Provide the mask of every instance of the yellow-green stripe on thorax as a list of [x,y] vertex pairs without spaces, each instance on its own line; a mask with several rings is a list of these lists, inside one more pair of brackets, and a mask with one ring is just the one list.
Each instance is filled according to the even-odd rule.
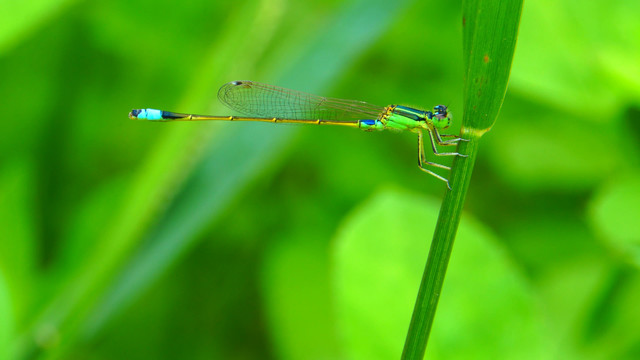
[[388,107],[381,120],[387,129],[410,130],[422,127],[422,123],[427,119],[427,112],[420,110],[398,105]]

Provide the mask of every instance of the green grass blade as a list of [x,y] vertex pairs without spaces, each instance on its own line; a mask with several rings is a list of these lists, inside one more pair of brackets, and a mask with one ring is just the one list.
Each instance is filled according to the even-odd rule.
[[463,125],[466,131],[477,131],[484,133],[492,127],[497,117],[505,95],[515,48],[522,5],[522,0],[483,1],[479,0],[469,0],[463,2],[463,44],[465,73],[463,98],[464,104],[464,114]]
[[447,192],[442,205],[416,302],[402,357],[404,359],[423,359],[425,352],[454,241],[478,151],[480,137],[492,127],[501,107],[505,94],[515,47],[523,0],[492,1],[480,0],[468,0],[463,3],[463,45],[465,70],[463,136],[470,141],[460,143],[458,151],[463,154],[467,154],[468,158],[456,158],[452,166],[451,177],[452,190]]

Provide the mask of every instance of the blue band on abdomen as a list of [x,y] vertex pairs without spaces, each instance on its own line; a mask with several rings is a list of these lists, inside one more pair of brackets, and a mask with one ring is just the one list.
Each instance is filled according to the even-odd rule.
[[159,120],[163,119],[161,110],[153,109],[143,109],[139,115],[138,114],[138,119],[155,120]]

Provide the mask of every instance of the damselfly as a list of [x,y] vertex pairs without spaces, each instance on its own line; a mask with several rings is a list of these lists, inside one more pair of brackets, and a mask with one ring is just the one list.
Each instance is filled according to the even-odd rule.
[[[180,113],[151,109],[134,109],[128,114],[131,119],[159,121],[197,121],[212,120],[235,121],[250,121],[350,126],[368,131],[391,129],[396,130],[407,130],[418,134],[418,163],[421,170],[445,182],[450,189],[448,179],[430,170],[427,166],[448,170],[450,167],[426,160],[423,137],[424,130],[428,133],[433,154],[437,156],[467,156],[454,152],[439,152],[437,146],[455,146],[458,141],[465,140],[453,135],[442,135],[438,132],[449,127],[452,116],[445,105],[436,105],[431,112],[399,105],[379,106],[360,101],[330,98],[251,81],[232,81],[222,86],[218,93],[219,100],[230,108],[249,116],[217,116]],[[452,138],[447,141],[442,138]]]

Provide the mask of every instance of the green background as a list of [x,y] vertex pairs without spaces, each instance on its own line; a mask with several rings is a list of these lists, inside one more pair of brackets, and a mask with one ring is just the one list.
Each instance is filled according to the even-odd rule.
[[[249,79],[329,96],[358,99],[381,105],[396,103],[425,108],[444,102],[454,111],[454,134],[460,127],[463,82],[461,11],[459,2],[358,0],[342,1],[131,1],[15,0],[0,5],[0,359],[399,359],[445,185],[418,170],[414,134],[370,133],[332,127],[236,123],[158,123],[130,121],[126,114],[133,108],[151,107],[184,112],[229,115],[216,101],[216,89],[226,81]],[[526,1],[508,91],[497,125],[484,137],[427,352],[427,359],[640,359],[640,64],[640,3],[633,1]]]

